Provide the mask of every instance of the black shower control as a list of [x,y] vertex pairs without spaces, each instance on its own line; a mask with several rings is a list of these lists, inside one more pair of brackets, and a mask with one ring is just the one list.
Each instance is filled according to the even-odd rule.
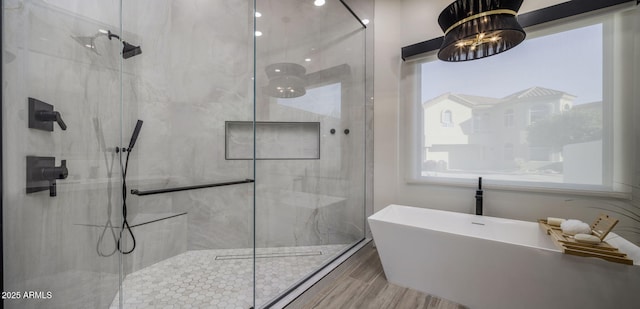
[[344,132],[344,134],[348,135],[350,132],[350,130],[349,129],[345,129]]
[[29,128],[32,128],[47,131],[53,131],[53,122],[57,122],[62,130],[66,130],[67,127],[61,116],[60,112],[54,111],[53,105],[43,102],[33,98],[28,98],[29,110],[29,117],[28,122]]
[[51,112],[47,111],[37,111],[35,115],[36,119],[40,121],[47,122],[57,122],[62,130],[66,130],[67,126],[66,125],[62,119],[60,113],[56,111]]
[[332,128],[330,131],[331,134],[335,134],[336,130]]
[[57,179],[66,179],[68,176],[68,170],[66,166],[66,160],[61,160],[61,165],[56,167],[55,164],[55,157],[49,157],[27,156],[26,175],[26,193],[32,193],[42,191],[49,190],[51,196],[53,197],[57,195],[56,182]]

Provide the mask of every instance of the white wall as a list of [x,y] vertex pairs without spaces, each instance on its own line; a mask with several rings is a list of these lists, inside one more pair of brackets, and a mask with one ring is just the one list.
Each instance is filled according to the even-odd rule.
[[[376,0],[375,5],[375,81],[374,85],[375,99],[374,126],[374,212],[379,210],[393,203],[471,213],[475,210],[474,188],[451,187],[423,184],[410,184],[405,181],[403,159],[399,154],[401,142],[399,89],[401,60],[400,55],[401,47],[431,39],[443,35],[437,23],[437,16],[450,1],[446,0],[431,1],[417,0],[394,1],[388,0]],[[598,207],[619,201],[591,197],[556,194],[497,190],[486,186],[484,209],[486,215],[533,221],[539,218],[550,216],[577,218],[587,222],[593,221],[600,211],[593,207]],[[547,1],[525,1],[520,13],[562,2],[549,0]]]
[[400,54],[402,26],[401,17],[402,2],[387,0],[377,0],[375,4],[375,21],[376,29],[374,37],[374,146],[374,213],[389,204],[399,203],[397,191],[398,169],[398,113],[399,77],[401,59]]

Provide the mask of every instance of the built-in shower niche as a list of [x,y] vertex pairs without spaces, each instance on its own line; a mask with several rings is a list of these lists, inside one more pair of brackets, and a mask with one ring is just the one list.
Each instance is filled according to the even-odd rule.
[[[258,160],[316,160],[320,159],[320,122],[255,122],[255,158]],[[230,160],[251,160],[254,156],[254,122],[248,121],[225,121],[225,159]]]

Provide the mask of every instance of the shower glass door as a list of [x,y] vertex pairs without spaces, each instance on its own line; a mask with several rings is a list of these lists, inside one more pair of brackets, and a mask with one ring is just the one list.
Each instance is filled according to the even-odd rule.
[[[13,297],[3,301],[6,308],[208,308],[251,308],[253,304],[253,0],[195,1],[187,0],[95,1],[77,0],[2,0],[2,131],[3,289]],[[227,123],[242,123],[231,130]]]
[[5,308],[109,308],[119,288],[121,255],[116,248],[122,222],[121,199],[122,176],[116,147],[123,144],[121,138],[121,125],[135,123],[135,114],[122,114],[121,100],[133,102],[129,75],[121,73],[121,43],[115,39],[110,41],[105,31],[120,34],[120,2],[115,0],[97,1],[68,1],[2,0],[2,169],[3,303]]
[[268,306],[297,284],[364,238],[365,150],[365,29],[340,1],[267,0],[256,2],[256,28],[255,159],[256,186],[255,199],[256,248],[255,255],[255,303],[257,308]]
[[[141,46],[142,54],[123,60],[123,76],[131,75],[132,101],[123,100],[123,109],[145,122],[129,168],[137,183],[131,184],[138,192],[129,196],[137,246],[136,251],[123,257],[122,308],[161,308],[167,306],[201,308],[249,308],[253,306],[253,91],[253,2],[245,0],[194,1],[190,0],[139,0],[122,2],[122,24],[126,41]],[[125,123],[125,144],[132,129],[126,127],[134,122]]]

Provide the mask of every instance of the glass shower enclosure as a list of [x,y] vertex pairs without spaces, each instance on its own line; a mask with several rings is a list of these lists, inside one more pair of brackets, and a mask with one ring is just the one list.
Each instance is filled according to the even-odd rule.
[[2,271],[3,307],[10,308],[263,308],[272,306],[298,285],[365,238],[365,28],[343,1],[247,0],[190,1],[184,0],[3,0],[2,5]]

